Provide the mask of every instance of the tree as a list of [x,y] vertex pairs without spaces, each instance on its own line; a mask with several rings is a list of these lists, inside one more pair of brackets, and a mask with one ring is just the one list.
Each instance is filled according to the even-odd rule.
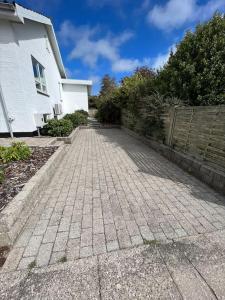
[[213,18],[206,23],[197,26],[195,32],[187,32],[183,40],[180,44],[177,45],[177,49],[175,53],[171,53],[168,63],[163,69],[159,71],[157,82],[158,90],[165,95],[177,97],[185,101],[190,105],[208,105],[225,104],[225,19],[223,14],[215,14]]
[[99,94],[100,97],[105,97],[106,95],[106,97],[116,88],[116,84],[115,79],[111,77],[107,74],[102,78],[100,93]]

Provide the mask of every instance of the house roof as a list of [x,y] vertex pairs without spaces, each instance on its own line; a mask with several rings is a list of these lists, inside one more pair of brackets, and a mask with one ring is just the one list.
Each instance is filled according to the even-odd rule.
[[91,92],[92,84],[93,84],[91,80],[83,80],[67,79],[62,79],[61,82],[64,86],[64,84],[67,85],[82,85],[87,86],[88,89],[88,93],[91,94]]
[[53,26],[51,20],[47,17],[33,11],[25,8],[22,6],[15,3],[15,4],[0,2],[0,19],[6,19],[15,22],[21,23],[25,23],[24,19],[28,19],[37,22],[44,24],[46,27],[49,39],[52,46],[53,52],[62,78],[67,78],[66,74],[62,59],[57,40],[55,34]]

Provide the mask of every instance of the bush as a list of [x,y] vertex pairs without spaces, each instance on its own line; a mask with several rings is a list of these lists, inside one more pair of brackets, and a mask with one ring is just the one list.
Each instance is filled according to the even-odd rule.
[[67,136],[72,132],[73,128],[73,123],[68,119],[63,119],[65,118],[58,120],[57,119],[53,119],[49,120],[47,124],[43,127],[47,134],[51,136],[58,137],[62,137]]
[[102,123],[115,124],[120,124],[121,118],[121,111],[120,107],[111,101],[110,100],[101,103],[98,108],[98,110],[95,117],[96,117],[98,121]]
[[73,128],[75,128],[79,126],[80,125],[87,125],[87,113],[85,112],[86,113],[85,115],[83,110],[83,112],[79,111],[77,111],[74,113],[65,115],[64,118],[66,120],[70,120],[72,122],[73,126]]
[[0,161],[4,163],[7,163],[11,161],[23,160],[29,158],[31,154],[31,151],[29,147],[23,142],[13,142],[11,147],[0,147]]
[[79,113],[87,117],[89,116],[88,112],[82,109],[80,110],[75,111],[75,113]]
[[225,96],[224,92],[225,82],[225,63],[224,65],[225,57],[224,51],[225,47],[225,18],[224,14],[216,14],[212,19],[207,22],[197,26],[195,32],[187,32],[184,38],[177,46],[176,52],[171,54],[168,62],[160,72],[157,79],[158,89],[160,93],[179,98],[187,102],[188,105],[212,105],[225,104]]

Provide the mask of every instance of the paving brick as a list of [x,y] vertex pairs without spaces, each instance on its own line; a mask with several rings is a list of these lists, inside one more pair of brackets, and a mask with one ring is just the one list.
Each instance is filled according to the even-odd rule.
[[107,244],[107,251],[109,252],[114,251],[119,249],[119,244],[117,240],[113,240],[115,241],[109,241]]
[[53,245],[53,243],[49,243],[47,244],[43,244],[40,246],[38,254],[36,260],[37,266],[40,267],[47,266],[49,263],[52,251]]
[[90,228],[86,229],[83,229],[81,235],[81,245],[82,249],[84,247],[91,246],[92,244],[92,229]]
[[46,231],[43,239],[42,243],[53,243],[55,240],[58,228],[58,226],[49,226]]
[[114,225],[115,224],[108,224],[104,226],[105,230],[105,234],[107,242],[108,241],[112,241],[117,240],[117,236],[116,229]]
[[80,258],[83,258],[88,257],[93,255],[93,250],[91,246],[86,246],[88,247],[82,247],[80,250]]
[[66,256],[68,260],[74,260],[79,258],[80,252],[80,239],[69,239],[67,245],[66,252]]
[[68,232],[58,232],[56,236],[56,237],[53,250],[54,252],[61,251],[65,251],[66,249],[67,242],[68,238]]
[[66,252],[64,251],[61,251],[57,252],[53,252],[51,256],[50,263],[48,264],[54,264],[59,263],[59,261],[65,257],[66,257]]
[[26,248],[25,249],[23,256],[25,257],[32,256],[36,256],[38,252],[40,246],[43,238],[43,236],[32,236]]
[[60,222],[60,224],[58,230],[60,232],[69,231],[71,222],[71,217],[63,217]]
[[25,269],[30,268],[31,264],[34,265],[31,267],[36,267],[36,259],[35,261],[36,257],[34,256],[30,256],[32,257],[25,257],[21,259],[19,264],[18,266],[18,270],[21,270]]

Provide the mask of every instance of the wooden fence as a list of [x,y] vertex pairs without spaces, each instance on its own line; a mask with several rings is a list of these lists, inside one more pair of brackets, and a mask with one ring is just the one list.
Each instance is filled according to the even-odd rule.
[[209,106],[203,107],[200,106],[196,107],[180,107],[171,109],[164,119],[166,134],[166,144],[177,150],[191,155],[194,157],[199,158],[224,170],[225,170],[225,106]]

